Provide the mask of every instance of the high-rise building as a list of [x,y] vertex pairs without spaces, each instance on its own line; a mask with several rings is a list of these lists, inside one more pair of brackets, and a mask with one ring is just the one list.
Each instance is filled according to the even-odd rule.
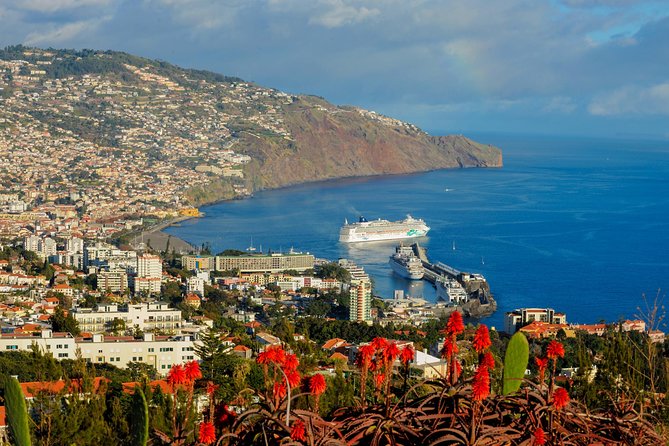
[[364,322],[369,323],[372,321],[371,312],[372,290],[371,280],[370,280],[364,269],[345,259],[340,259],[338,262],[339,265],[348,271],[351,276],[351,281],[349,287],[349,297],[350,301],[349,318],[352,321]]
[[160,292],[162,276],[162,261],[158,255],[143,254],[137,257],[137,262],[136,275],[134,278],[134,289],[135,293],[144,292],[151,294]]

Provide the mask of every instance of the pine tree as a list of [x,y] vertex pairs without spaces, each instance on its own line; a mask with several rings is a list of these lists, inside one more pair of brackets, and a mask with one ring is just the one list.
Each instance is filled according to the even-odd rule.
[[30,446],[31,440],[29,425],[29,420],[24,397],[19,383],[17,379],[12,377],[6,377],[4,389],[7,421],[13,440],[13,443],[18,446]]
[[149,434],[149,418],[147,401],[140,387],[136,387],[132,402],[131,435],[131,446],[146,446]]

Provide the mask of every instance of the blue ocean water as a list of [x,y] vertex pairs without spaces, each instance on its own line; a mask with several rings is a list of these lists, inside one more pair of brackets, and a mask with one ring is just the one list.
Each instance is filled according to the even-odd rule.
[[429,236],[419,240],[427,249],[431,260],[438,260],[462,270],[484,273],[498,302],[498,312],[486,321],[493,326],[503,327],[503,313],[520,307],[551,307],[567,313],[568,321],[585,323],[634,317],[644,305],[643,294],[653,301],[658,291],[669,288],[669,142],[633,141],[494,135],[476,135],[477,140],[502,147],[504,154],[504,168],[443,170],[420,174],[329,181],[258,193],[251,199],[219,203],[202,209],[207,215],[171,228],[167,231],[196,245],[209,242],[215,253],[227,248],[246,249],[251,243],[262,250],[304,250],[322,258],[349,258],[363,266],[374,279],[376,294],[391,298],[394,289],[404,289],[406,294],[434,299],[434,289],[429,283],[407,281],[394,275],[386,263],[395,246],[393,242],[349,246],[338,242],[338,231],[346,217],[351,221],[362,215],[369,219],[382,218],[397,220],[408,214],[425,219],[431,229]]

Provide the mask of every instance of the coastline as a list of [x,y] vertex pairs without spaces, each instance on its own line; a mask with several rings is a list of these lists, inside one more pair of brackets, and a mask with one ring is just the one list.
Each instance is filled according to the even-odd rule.
[[[472,168],[485,169],[498,169],[504,166],[457,166],[402,173],[383,173],[367,175],[357,175],[318,179],[307,181],[287,183],[279,186],[255,189],[251,194],[245,194],[199,203],[199,208],[233,201],[251,199],[258,192],[282,190],[296,187],[345,182],[364,182],[386,177],[392,177],[413,176],[435,171],[468,169]],[[135,239],[143,237],[145,243],[153,248],[163,252],[167,246],[167,240],[170,239],[170,249],[174,248],[176,252],[182,254],[195,251],[196,247],[185,240],[167,233],[162,230],[177,224],[195,218],[203,217],[179,216],[170,219],[164,220],[154,226],[135,235]],[[133,241],[133,245],[137,247],[137,243]]]
[[167,251],[169,241],[169,251],[174,250],[176,253],[183,254],[196,250],[194,246],[182,239],[171,234],[166,233],[162,230],[174,225],[198,217],[184,216],[180,216],[164,220],[153,226],[135,234],[132,243],[133,247],[137,247],[143,242],[146,246],[159,251]]

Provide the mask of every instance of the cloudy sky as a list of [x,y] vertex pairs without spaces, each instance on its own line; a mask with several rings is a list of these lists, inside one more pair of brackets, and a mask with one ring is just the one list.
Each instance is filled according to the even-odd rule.
[[669,138],[669,1],[605,0],[0,0],[0,46],[19,43],[40,47],[114,49],[190,67],[213,70],[291,92],[318,94],[337,104],[354,104],[413,122],[431,132],[527,132],[547,134],[629,136]]

